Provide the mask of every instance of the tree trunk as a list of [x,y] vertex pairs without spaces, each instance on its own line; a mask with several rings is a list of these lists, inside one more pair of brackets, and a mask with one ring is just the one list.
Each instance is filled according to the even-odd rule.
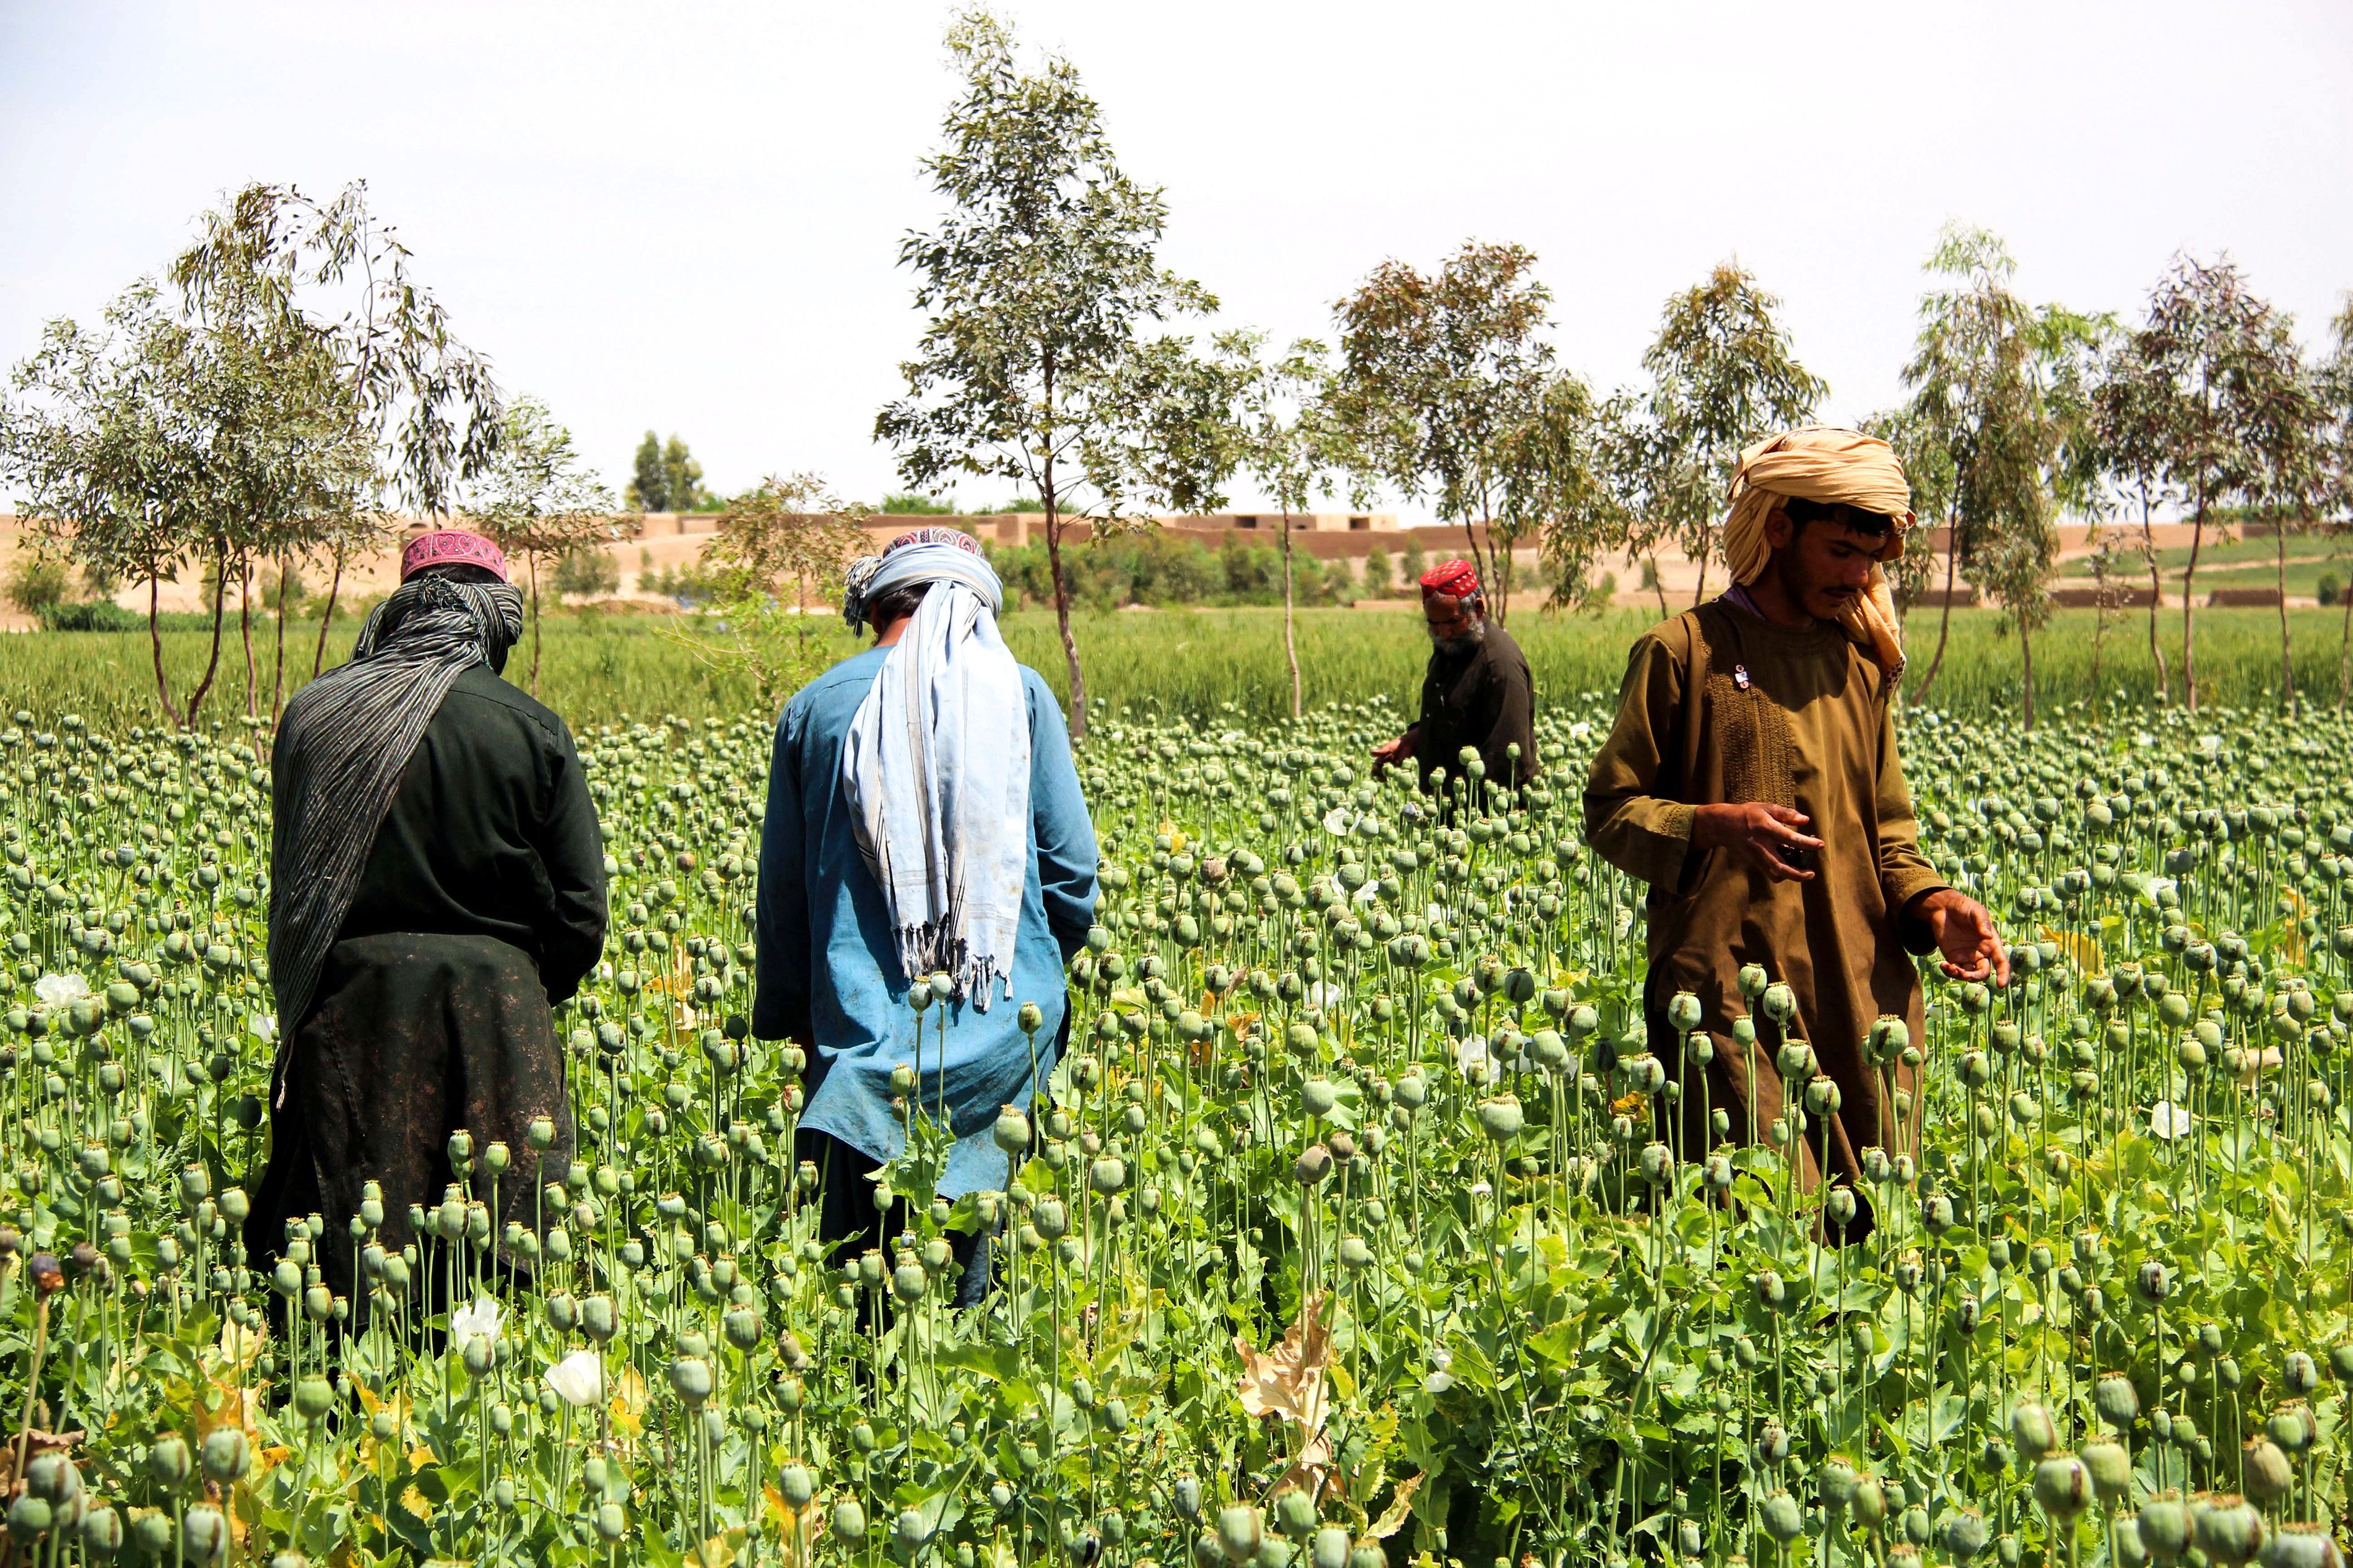
[[1082,665],[1071,626],[1070,599],[1060,551],[1060,521],[1052,472],[1051,458],[1046,459],[1040,488],[1045,512],[1049,565],[1053,589],[1059,633],[1065,656],[1070,686],[1069,698],[1070,726],[1073,741],[1084,740],[1086,732],[1086,700]]
[[1650,567],[1653,590],[1657,597],[1661,619],[1665,619],[1669,614],[1662,574],[1659,572],[1656,554],[1654,551],[1645,557]]
[[2348,698],[2353,698],[2353,584],[2342,592],[2342,602],[2345,607],[2340,644],[2340,691],[2337,710],[2340,717],[2346,712]]
[[2158,616],[2162,596],[2161,572],[2150,519],[2151,499],[2145,486],[2142,490],[2143,507],[2142,527],[2144,557],[2149,572],[2152,595],[2148,612],[2149,644],[2157,677],[2158,696],[2161,701],[2169,700],[2169,678],[2159,638]]
[[2024,729],[2031,734],[2034,722],[2033,701],[2033,682],[2031,643],[2031,633],[2021,617],[2018,623],[2021,647],[2023,716]]
[[322,615],[322,626],[314,650],[312,679],[317,679],[322,667],[324,649],[339,595],[341,579],[346,564],[346,549],[340,543],[334,548],[334,566],[331,580],[331,588]]
[[2184,606],[2183,660],[2186,701],[2189,711],[2195,714],[2199,706],[2194,668],[2194,575],[2202,542],[2202,531],[2207,512],[2207,500],[2201,487],[2193,518],[2193,538],[2183,580]]
[[199,682],[189,697],[184,726],[192,730],[196,725],[200,706],[216,677],[225,612],[226,559],[216,557],[216,590],[213,602],[211,639],[206,667]]
[[530,679],[530,690],[534,699],[538,697],[542,647],[540,605],[536,569],[537,552],[526,552],[526,563],[529,581],[530,608],[533,644]]
[[1927,670],[1911,691],[1909,700],[1915,702],[1921,700],[1937,675],[1947,646],[1957,549],[1957,528],[1956,520],[1947,516],[1947,566],[1940,617],[1938,639]]
[[1707,580],[1708,562],[1704,552],[1699,559],[1699,574],[1693,604],[1694,610],[1705,602],[1705,588]]
[[2103,658],[2105,626],[2108,616],[2110,592],[2105,571],[2097,574],[2094,655],[2091,668],[2089,689],[2095,700],[2100,689],[2099,680]]
[[[155,612],[155,600],[163,590],[163,577],[152,563],[148,568],[148,650],[155,654],[155,699],[163,707],[163,718],[179,725],[179,708],[172,708],[172,687],[163,674],[163,622]],[[2345,599],[2353,605],[2353,594]]]
[[1294,721],[1303,715],[1303,693],[1301,671],[1295,644],[1291,528],[1287,500],[1283,503],[1282,563],[1283,582],[1284,638],[1292,686],[1292,709]]
[[290,565],[288,557],[281,555],[279,559],[279,592],[277,595],[271,728],[274,730],[282,712],[285,657],[286,602]]
[[2283,697],[2286,715],[2292,720],[2297,715],[2297,701],[2295,688],[2292,660],[2291,626],[2285,598],[2285,520],[2284,515],[2275,520],[2275,579],[2279,595],[2279,615],[2282,641],[2283,673]]
[[240,635],[246,666],[248,693],[248,716],[249,720],[258,717],[258,674],[250,626],[251,580],[250,557],[241,555],[239,563],[240,583]]

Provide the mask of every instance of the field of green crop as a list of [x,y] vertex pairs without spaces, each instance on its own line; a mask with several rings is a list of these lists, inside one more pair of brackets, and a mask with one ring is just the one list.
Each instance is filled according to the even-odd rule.
[[[1091,696],[1107,710],[1260,721],[1288,717],[1288,683],[1279,611],[1240,609],[1099,612],[1075,617]],[[736,718],[751,705],[754,686],[741,672],[710,661],[680,636],[681,616],[565,616],[547,618],[540,695],[577,724],[666,716]],[[0,639],[0,695],[47,724],[70,714],[112,731],[160,722],[146,637],[130,633],[43,633]],[[1410,608],[1403,610],[1309,610],[1298,616],[1305,698],[1310,706],[1385,693],[1402,704],[1414,700],[1429,646]],[[2156,689],[2145,612],[2097,613],[2063,610],[2033,642],[2038,697],[2045,714],[2077,701],[2147,705]],[[1657,617],[1650,608],[1620,607],[1599,616],[1555,616],[1522,608],[1512,619],[1546,700],[1616,689],[1630,640]],[[2198,631],[2201,700],[2242,706],[2277,705],[2280,671],[2277,610],[2200,610]],[[2017,710],[2021,686],[2019,647],[1990,610],[1955,612],[1950,647],[1928,704],[1968,715]],[[2333,710],[2340,689],[2341,613],[2303,608],[2290,613],[2300,690]],[[1005,633],[1017,656],[1066,693],[1064,665],[1051,614],[1029,610],[1006,617]],[[230,725],[247,711],[245,655],[231,637],[206,714]],[[170,633],[164,653],[176,696],[202,668],[208,638],[194,633]],[[1938,628],[1934,611],[1915,612],[1910,632],[1915,674],[1927,668]],[[289,646],[290,686],[309,669],[317,625],[296,623]],[[2179,697],[2180,619],[2179,607],[2159,612],[2161,645]],[[257,638],[258,706],[267,711],[272,664],[266,633]],[[822,617],[817,637],[839,656],[855,650],[837,620]],[[527,680],[528,641],[511,662],[511,678]],[[339,628],[330,638],[331,659],[346,651],[352,630]]]
[[[1416,662],[1410,621],[1312,620],[1306,647],[1362,683],[1298,724],[1219,707],[1268,679],[1259,621],[1134,615],[1088,626],[1111,707],[1080,759],[1107,856],[1099,926],[1071,971],[1079,1026],[1045,1096],[998,1119],[1007,1180],[953,1205],[934,1195],[944,1138],[911,1086],[890,1254],[829,1258],[814,1238],[816,1172],[793,1162],[802,1053],[747,1036],[754,852],[770,738],[765,715],[651,716],[692,702],[652,633],[608,627],[551,640],[551,669],[649,717],[578,716],[614,876],[607,964],[560,1017],[580,1153],[558,1169],[532,1148],[452,1146],[448,1186],[314,1217],[276,1265],[244,1255],[237,1228],[268,1137],[267,785],[244,736],[20,719],[0,732],[0,937],[11,949],[0,1057],[0,1392],[30,1483],[6,1517],[16,1561],[923,1565],[1840,1564],[2044,1563],[2334,1568],[2353,1435],[2353,1123],[2347,1111],[2353,729],[2244,710],[2082,711],[2037,730],[1915,710],[1904,736],[1931,857],[1996,910],[2017,945],[2018,983],[2000,992],[1930,978],[1926,1037],[1878,1026],[1865,1047],[1896,1084],[1894,1124],[1852,1131],[1868,1153],[1862,1189],[1796,1184],[1785,1152],[1839,1110],[1802,1041],[1774,1053],[1793,1111],[1753,1136],[1718,1108],[1689,1142],[1660,1130],[1730,1038],[1645,1034],[1638,889],[1582,849],[1577,782],[1606,721],[1617,623],[1528,627],[1546,689],[1542,782],[1452,814],[1361,770]],[[353,1237],[373,1307],[363,1332],[305,1259],[331,1229]],[[948,1231],[993,1237],[998,1288],[980,1308],[951,1308]],[[1953,679],[1988,680],[1998,647],[1978,622]],[[491,1225],[500,1181],[533,1193],[530,1224]],[[537,1264],[535,1288],[487,1265],[493,1247]],[[1781,1018],[1788,994],[1759,973],[1748,1005]]]

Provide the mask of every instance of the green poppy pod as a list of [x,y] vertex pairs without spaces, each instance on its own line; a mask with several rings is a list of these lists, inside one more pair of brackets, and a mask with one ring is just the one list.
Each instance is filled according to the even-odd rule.
[[2235,1568],[2253,1560],[2263,1546],[2268,1533],[2262,1514],[2241,1495],[2218,1494],[2199,1499],[2191,1507],[2191,1542],[2213,1562]]
[[16,1541],[30,1542],[45,1535],[51,1528],[55,1519],[55,1510],[49,1501],[29,1492],[17,1497],[7,1510],[7,1528],[10,1533]]
[[1776,1542],[1785,1546],[1804,1531],[1803,1510],[1797,1500],[1785,1489],[1778,1489],[1765,1498],[1759,1516],[1766,1533]]
[[2344,1568],[2345,1559],[2334,1538],[2329,1525],[2316,1521],[2295,1521],[2283,1523],[2259,1554],[2263,1568]]
[[1256,1557],[1263,1539],[1263,1523],[1259,1509],[1249,1504],[1237,1502],[1220,1509],[1217,1522],[1216,1534],[1218,1546],[1229,1563],[1239,1564]]
[[1963,1508],[1946,1515],[1942,1532],[1944,1548],[1956,1563],[1967,1564],[1982,1552],[1989,1542],[1989,1528],[1982,1515],[1976,1509]]
[[2295,1485],[2295,1471],[2285,1452],[2266,1435],[2249,1436],[2242,1447],[2242,1475],[2246,1495],[2256,1502],[2267,1504],[2285,1497]]
[[1768,976],[1762,966],[1752,963],[1744,965],[1737,971],[1736,981],[1737,988],[1744,998],[1753,1002],[1767,990]]
[[2094,1400],[2095,1408],[2103,1419],[2119,1432],[2127,1431],[2138,1415],[2140,1407],[2136,1387],[2128,1377],[2118,1372],[2106,1372],[2100,1374],[2094,1384]]
[[1477,1116],[1482,1131],[1492,1141],[1498,1143],[1508,1142],[1518,1134],[1524,1123],[1525,1112],[1515,1096],[1499,1095],[1482,1101],[1477,1109]]
[[193,1459],[187,1442],[176,1434],[166,1434],[150,1446],[147,1451],[147,1468],[155,1480],[166,1488],[176,1488],[186,1483],[193,1469]]
[[2032,1488],[2035,1500],[2053,1520],[2064,1523],[2076,1518],[2093,1499],[2093,1487],[2090,1473],[2082,1460],[2073,1454],[2061,1451],[2048,1454],[2034,1464]]
[[80,1534],[85,1552],[90,1558],[100,1561],[111,1560],[118,1554],[125,1543],[126,1532],[121,1516],[111,1506],[100,1506],[85,1510],[80,1522]]
[[2099,1438],[2085,1444],[2080,1453],[2084,1467],[2090,1478],[2095,1495],[2104,1504],[2113,1506],[2129,1495],[2133,1473],[2130,1455],[2123,1445],[2112,1438]]
[[2011,1438],[2023,1463],[2035,1464],[2056,1447],[2058,1440],[2056,1426],[2051,1412],[2039,1403],[2023,1400],[2013,1408],[2010,1422]]
[[183,1517],[181,1529],[184,1555],[192,1562],[206,1563],[219,1562],[225,1557],[229,1542],[228,1522],[219,1510],[208,1504],[200,1504],[189,1509]]

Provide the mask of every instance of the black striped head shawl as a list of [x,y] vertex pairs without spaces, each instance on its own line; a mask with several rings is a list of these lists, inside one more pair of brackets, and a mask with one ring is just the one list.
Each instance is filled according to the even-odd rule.
[[509,584],[468,582],[434,573],[412,578],[375,608],[363,626],[350,660],[303,687],[288,704],[273,751],[273,827],[269,953],[278,1005],[280,1047],[271,1100],[282,1099],[285,1047],[311,1007],[325,959],[349,912],[363,869],[404,770],[449,689],[463,672],[480,663],[499,670],[522,628],[522,595]]

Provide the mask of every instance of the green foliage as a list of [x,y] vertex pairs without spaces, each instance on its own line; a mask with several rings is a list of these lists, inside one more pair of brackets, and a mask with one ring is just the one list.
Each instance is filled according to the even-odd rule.
[[886,493],[879,510],[881,515],[953,515],[957,510],[951,501],[941,500],[921,493]]
[[11,558],[5,580],[0,582],[0,596],[12,607],[25,614],[37,615],[65,601],[72,589],[72,574],[69,564],[52,552],[21,542]]
[[691,512],[720,510],[724,503],[702,487],[703,470],[685,441],[674,432],[665,444],[652,429],[647,430],[633,457],[631,479],[625,488],[624,501],[630,510],[641,512]]
[[550,578],[551,588],[561,597],[590,598],[617,592],[620,584],[619,566],[607,550],[591,545],[575,547],[557,560]]

